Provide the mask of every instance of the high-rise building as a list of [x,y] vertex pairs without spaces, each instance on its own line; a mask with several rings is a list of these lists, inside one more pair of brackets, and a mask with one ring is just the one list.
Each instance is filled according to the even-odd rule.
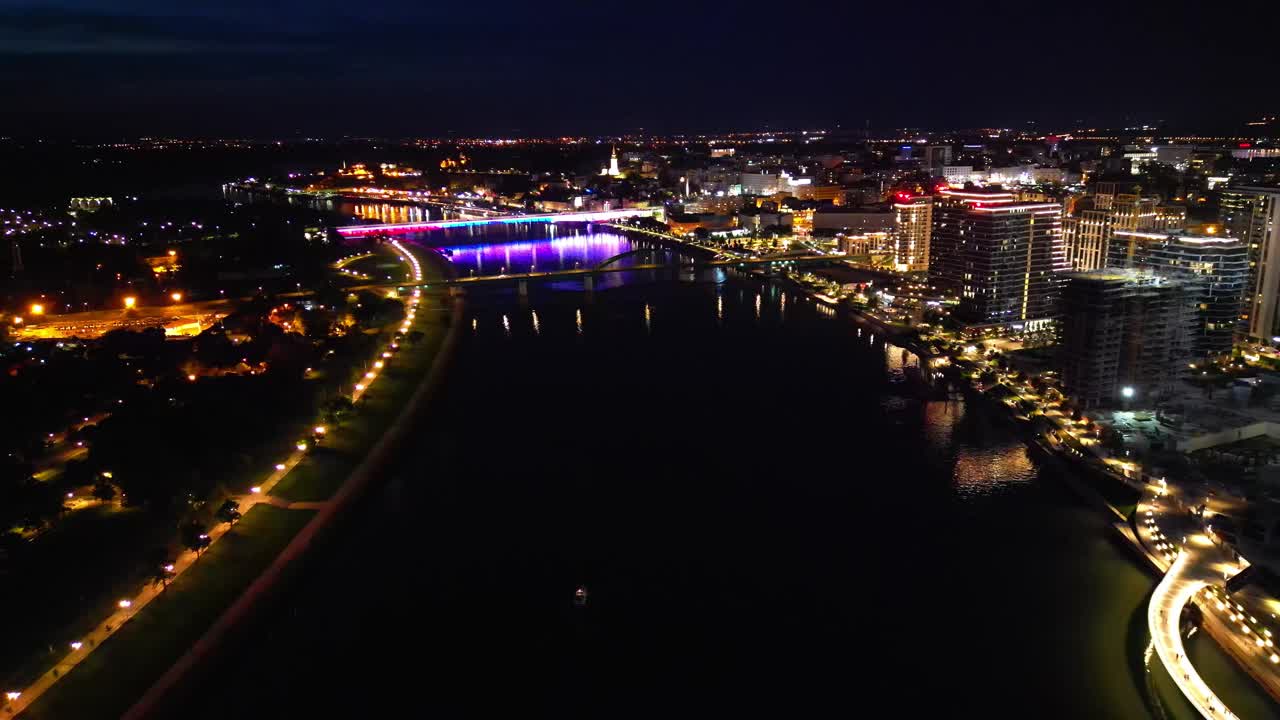
[[1159,233],[1143,231],[1118,230],[1112,240],[1107,265],[1114,268],[1127,268],[1150,271],[1163,276],[1182,280],[1194,288],[1196,293],[1196,320],[1191,339],[1191,351],[1198,359],[1229,352],[1233,346],[1235,336],[1241,325],[1241,312],[1249,281],[1248,249],[1245,244],[1234,238],[1215,235],[1199,235],[1181,231]]
[[1012,193],[986,189],[981,190],[943,190],[934,198],[931,221],[931,235],[929,253],[929,283],[943,293],[959,296],[964,284],[964,273],[958,256],[961,250],[962,224],[971,202],[993,204],[1014,202],[1016,196]]
[[1118,192],[1122,183],[1108,183],[1096,184],[1094,194],[1083,198],[1072,204],[1071,212],[1063,218],[1064,241],[1071,270],[1086,271],[1101,268],[1106,264],[1109,246],[1115,233],[1122,230],[1179,230],[1185,225],[1186,213],[1183,207],[1160,205],[1157,199],[1133,193]]
[[923,147],[923,166],[928,169],[935,170],[940,173],[942,168],[950,164],[952,159],[952,147],[949,145],[931,145]]
[[1062,241],[1061,205],[1057,203],[1018,203],[1012,193],[993,191],[961,191],[943,190],[934,203],[929,268],[931,285],[960,296],[956,317],[972,325],[1020,326],[1029,330],[1045,325],[1055,316],[1061,272],[1068,268]]
[[1074,215],[1063,218],[1063,229],[1064,243],[1071,269],[1081,271],[1096,269],[1105,266],[1108,245],[1113,232],[1113,216],[1109,210],[1084,209]]
[[1145,197],[1134,194],[1116,194],[1113,199],[1110,206],[1113,216],[1114,231],[1147,229],[1154,226],[1156,216],[1157,198]]
[[1170,231],[1179,230],[1186,227],[1187,217],[1186,207],[1171,205],[1158,205],[1155,209],[1154,222],[1150,229],[1154,231]]
[[929,268],[932,221],[933,198],[928,196],[916,196],[904,193],[898,193],[892,206],[894,214],[894,262],[897,269],[902,272],[925,271]]
[[1130,403],[1146,405],[1174,388],[1187,369],[1189,337],[1194,318],[1195,290],[1182,281],[1135,270],[1104,269],[1087,272],[1066,273],[1062,296],[1058,365],[1066,394],[1084,408],[1109,407]]
[[1226,233],[1244,242],[1248,246],[1250,269],[1249,290],[1244,309],[1248,337],[1258,341],[1269,342],[1280,334],[1280,261],[1280,188],[1250,187],[1239,187],[1226,189],[1220,195],[1220,211]]

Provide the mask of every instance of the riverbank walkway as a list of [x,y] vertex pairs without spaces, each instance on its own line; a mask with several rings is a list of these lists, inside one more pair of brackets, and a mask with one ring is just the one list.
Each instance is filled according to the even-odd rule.
[[[146,583],[137,594],[119,601],[116,611],[70,645],[69,651],[61,660],[23,689],[6,689],[0,709],[5,717],[18,716],[52,688],[72,670],[84,661],[117,631],[162,594],[171,582],[195,565],[207,549],[223,538],[234,526],[229,523],[219,523],[207,532],[208,542],[203,552],[183,551],[167,569],[168,579],[165,583]],[[271,473],[248,493],[232,497],[242,514],[247,513],[255,504],[264,503],[289,509],[322,510],[328,505],[323,502],[285,503],[269,495],[270,491],[302,462],[310,449],[309,443],[299,443],[290,454],[274,467]],[[401,261],[405,263],[413,281],[422,282],[423,276],[420,261],[401,243],[393,240],[392,245]],[[416,290],[407,301],[406,318],[399,327],[401,332],[409,332],[421,301],[421,292]],[[375,359],[376,367],[365,376],[350,395],[357,402],[377,377],[385,361]],[[390,358],[392,353],[380,349],[377,357]]]
[[1188,604],[1195,603],[1202,611],[1201,626],[1273,696],[1280,696],[1280,659],[1271,636],[1273,631],[1263,625],[1238,602],[1233,602],[1221,585],[1248,566],[1236,560],[1233,553],[1217,544],[1203,530],[1198,519],[1178,499],[1178,491],[1174,486],[1149,486],[1137,507],[1136,520],[1139,540],[1153,561],[1165,574],[1153,592],[1148,605],[1148,626],[1155,651],[1173,681],[1202,716],[1214,720],[1238,718],[1203,680],[1187,656],[1181,632],[1183,611]]

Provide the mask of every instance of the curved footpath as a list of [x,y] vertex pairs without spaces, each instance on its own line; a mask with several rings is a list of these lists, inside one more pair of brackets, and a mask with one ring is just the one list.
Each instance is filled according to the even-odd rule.
[[207,667],[226,646],[234,632],[261,609],[262,605],[280,590],[292,565],[309,551],[340,515],[351,509],[394,461],[415,423],[440,385],[457,342],[458,330],[462,323],[464,302],[457,296],[452,303],[451,321],[439,353],[427,375],[417,387],[402,411],[371,451],[320,511],[293,539],[274,561],[219,618],[216,623],[123,715],[124,720],[139,720],[156,716],[175,700],[182,685],[195,673]]
[[[1241,570],[1230,553],[1214,543],[1179,506],[1174,488],[1162,489],[1148,488],[1137,507],[1138,537],[1156,565],[1166,571],[1149,600],[1147,619],[1153,646],[1168,674],[1187,699],[1203,717],[1215,720],[1233,720],[1237,717],[1205,682],[1187,656],[1181,632],[1183,611],[1188,604],[1198,604],[1204,612],[1202,626],[1255,680],[1271,693],[1270,680],[1261,668],[1276,661],[1268,631],[1254,631],[1242,609],[1239,615],[1228,605],[1230,601],[1219,585]],[[1211,630],[1217,618],[1210,606],[1216,604],[1220,610],[1230,610],[1231,621],[1238,621],[1241,632],[1253,639],[1249,644],[1255,652],[1248,654],[1233,646],[1236,639]]]

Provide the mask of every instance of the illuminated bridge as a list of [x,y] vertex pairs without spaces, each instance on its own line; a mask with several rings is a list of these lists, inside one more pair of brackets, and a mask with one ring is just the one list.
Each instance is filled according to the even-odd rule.
[[617,210],[594,212],[572,212],[523,215],[509,215],[486,218],[445,220],[369,225],[354,225],[335,228],[338,233],[347,239],[374,235],[410,233],[429,230],[500,224],[555,223],[562,222],[607,222],[636,217],[655,216],[662,212],[662,208],[631,208]]
[[530,282],[582,279],[585,290],[592,291],[596,277],[612,273],[644,271],[695,271],[701,269],[721,267],[738,269],[822,265],[848,260],[848,255],[800,255],[742,258],[718,258],[707,260],[691,260],[677,259],[672,262],[653,262],[629,265],[616,262],[625,257],[658,251],[644,249],[623,253],[608,259],[594,267],[482,276],[460,277],[447,280],[427,280],[407,283],[401,282],[376,283],[351,286],[344,289],[352,291],[413,287],[439,287],[460,288],[490,285],[515,284],[521,296],[527,294]]

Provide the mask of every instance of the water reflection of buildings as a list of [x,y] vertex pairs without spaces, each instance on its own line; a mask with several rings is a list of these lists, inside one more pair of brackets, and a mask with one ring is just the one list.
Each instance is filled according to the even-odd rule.
[[906,378],[906,371],[911,368],[919,368],[920,363],[917,355],[904,348],[886,342],[884,349],[886,368],[891,381],[900,382]]
[[350,211],[360,219],[371,220],[377,220],[383,223],[397,223],[424,222],[432,219],[428,208],[417,206],[382,203],[355,203]]
[[987,447],[958,446],[953,471],[953,485],[957,494],[963,497],[978,497],[995,495],[1013,486],[1029,484],[1035,474],[1035,468],[1023,443],[1015,439],[997,446]]

